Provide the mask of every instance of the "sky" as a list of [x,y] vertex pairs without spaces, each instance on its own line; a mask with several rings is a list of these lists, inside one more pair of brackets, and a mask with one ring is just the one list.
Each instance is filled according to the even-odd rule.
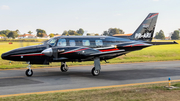
[[8,29],[10,30],[14,30],[18,29],[21,34],[27,33],[28,31],[32,31],[35,36],[36,34],[36,29],[44,29],[47,34],[53,33],[57,33],[62,34],[66,30],[77,30],[80,28],[82,28],[89,33],[97,33],[101,34],[110,28],[119,28],[123,30],[126,34],[133,33],[149,13],[159,13],[156,27],[155,32],[160,32],[158,31],[163,30],[166,36],[171,32],[180,28],[180,0],[0,0],[0,30],[4,30]]

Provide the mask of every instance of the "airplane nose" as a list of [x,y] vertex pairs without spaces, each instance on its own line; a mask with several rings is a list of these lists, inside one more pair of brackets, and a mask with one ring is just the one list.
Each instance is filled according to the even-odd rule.
[[2,60],[3,58],[4,60],[7,55],[3,53],[1,56]]
[[7,59],[8,60],[10,54],[7,52],[8,53],[3,53],[1,56],[2,59]]

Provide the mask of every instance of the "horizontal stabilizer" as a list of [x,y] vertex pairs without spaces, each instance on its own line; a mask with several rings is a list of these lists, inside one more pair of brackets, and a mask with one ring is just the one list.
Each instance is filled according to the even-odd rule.
[[160,45],[173,44],[178,44],[178,43],[174,41],[175,42],[147,42],[145,43],[156,45]]

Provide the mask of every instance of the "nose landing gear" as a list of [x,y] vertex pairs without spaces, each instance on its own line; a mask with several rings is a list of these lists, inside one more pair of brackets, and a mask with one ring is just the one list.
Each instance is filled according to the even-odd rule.
[[30,62],[27,63],[30,64],[26,67],[28,68],[25,73],[27,75],[25,76],[31,77],[33,74],[33,72],[31,68]]

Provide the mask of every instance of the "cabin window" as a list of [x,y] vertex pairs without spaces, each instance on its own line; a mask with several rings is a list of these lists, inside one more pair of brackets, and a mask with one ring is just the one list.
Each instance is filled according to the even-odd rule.
[[82,40],[83,46],[90,46],[90,41],[88,40]]
[[58,46],[66,46],[66,39],[59,39],[57,45]]
[[103,46],[103,41],[101,40],[95,40],[96,46]]
[[53,39],[48,42],[50,46],[55,46],[56,40],[58,39]]
[[71,46],[75,46],[76,45],[75,40],[69,40],[70,47]]

